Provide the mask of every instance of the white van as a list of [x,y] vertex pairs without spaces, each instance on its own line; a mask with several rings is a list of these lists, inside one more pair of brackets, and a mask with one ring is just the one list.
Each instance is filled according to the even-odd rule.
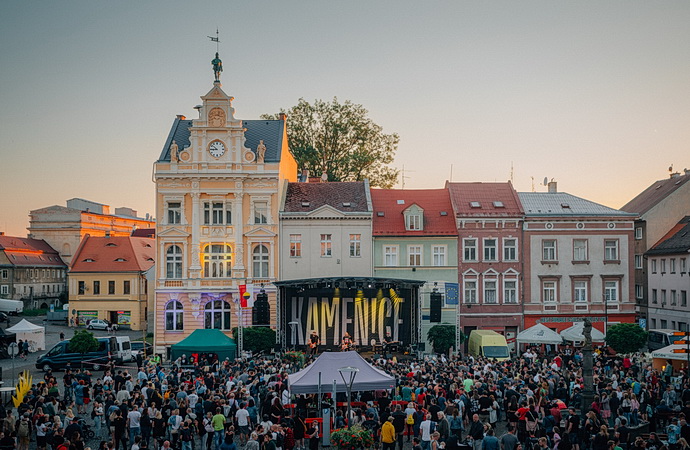
[[4,312],[10,315],[17,315],[23,312],[24,305],[23,301],[19,300],[0,299],[0,312]]
[[129,336],[115,336],[114,338],[116,342],[115,348],[112,351],[112,355],[117,361],[128,362],[134,360],[131,348],[131,344]]

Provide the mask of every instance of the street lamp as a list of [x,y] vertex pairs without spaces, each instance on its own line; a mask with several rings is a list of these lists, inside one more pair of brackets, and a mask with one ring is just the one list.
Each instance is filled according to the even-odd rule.
[[[351,426],[351,393],[353,384],[356,376],[359,371],[359,369],[355,367],[343,367],[338,369],[342,379],[346,387],[347,395],[347,418],[348,430]],[[348,377],[346,380],[346,376]]]

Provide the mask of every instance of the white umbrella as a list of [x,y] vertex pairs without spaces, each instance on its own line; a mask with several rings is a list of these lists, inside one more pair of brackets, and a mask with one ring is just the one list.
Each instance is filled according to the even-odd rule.
[[[585,341],[584,333],[584,322],[575,322],[572,327],[567,328],[560,333],[563,339],[573,342],[578,341],[582,342]],[[600,331],[592,326],[591,334],[593,342],[603,342],[605,339],[605,335]]]
[[562,344],[562,338],[559,334],[540,323],[538,324],[519,333],[516,338],[517,342],[521,343],[538,344]]

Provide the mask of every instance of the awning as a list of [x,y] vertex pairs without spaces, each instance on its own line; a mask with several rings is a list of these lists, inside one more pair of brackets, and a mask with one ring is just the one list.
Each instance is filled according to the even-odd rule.
[[[584,342],[585,338],[583,334],[584,330],[584,322],[575,322],[571,327],[567,328],[560,333],[561,337],[567,341],[576,342]],[[605,342],[605,335],[600,331],[592,326],[591,336],[593,342]]]
[[518,343],[543,344],[561,344],[563,341],[562,337],[557,332],[552,330],[540,323],[519,333],[516,338]]

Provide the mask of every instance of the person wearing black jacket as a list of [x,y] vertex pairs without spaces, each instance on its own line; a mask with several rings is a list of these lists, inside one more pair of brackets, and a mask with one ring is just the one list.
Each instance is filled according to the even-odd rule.
[[392,414],[393,420],[393,424],[395,429],[396,435],[396,439],[398,444],[399,450],[403,450],[404,440],[404,433],[406,422],[407,415],[402,411],[401,405],[396,405],[395,411]]
[[482,446],[482,442],[484,435],[484,427],[483,423],[479,419],[479,415],[475,413],[472,417],[472,422],[468,434],[473,440],[473,450],[481,450]]

